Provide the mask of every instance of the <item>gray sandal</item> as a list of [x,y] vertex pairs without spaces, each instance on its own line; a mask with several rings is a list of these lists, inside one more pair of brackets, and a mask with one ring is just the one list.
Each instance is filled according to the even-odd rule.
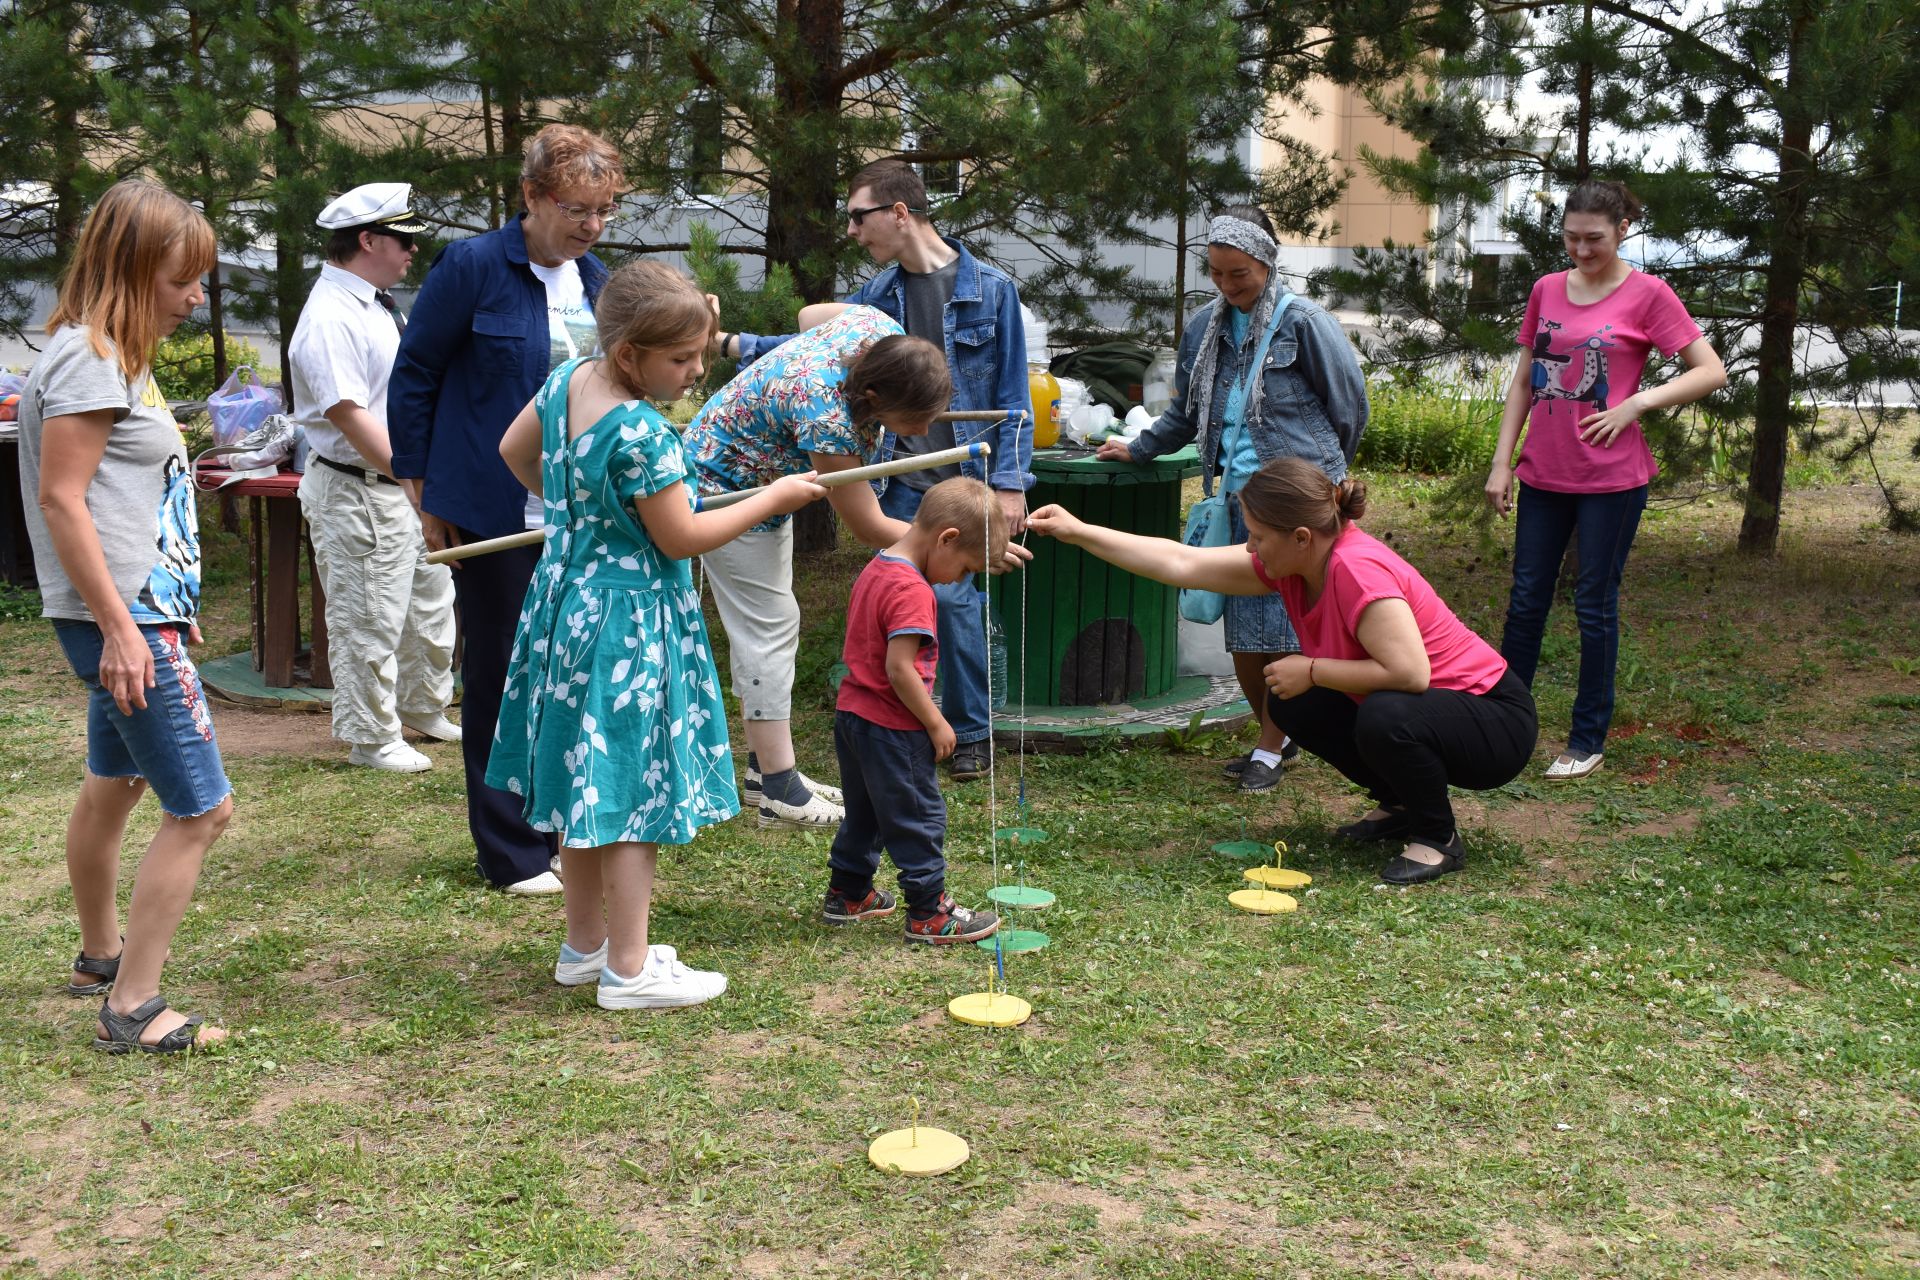
[[150,1045],[140,1041],[141,1034],[157,1016],[169,1007],[163,996],[156,996],[128,1014],[119,1014],[103,1001],[99,1022],[109,1032],[105,1038],[96,1036],[92,1043],[95,1049],[114,1054],[123,1054],[137,1050],[153,1054],[178,1053],[194,1047],[199,1028],[205,1019],[198,1015],[189,1016],[186,1022]]
[[68,995],[78,997],[106,994],[111,991],[116,979],[121,957],[101,958],[87,957],[84,951],[77,955],[71,968],[73,972],[94,975],[104,980],[96,983],[77,983],[69,979],[65,989]]

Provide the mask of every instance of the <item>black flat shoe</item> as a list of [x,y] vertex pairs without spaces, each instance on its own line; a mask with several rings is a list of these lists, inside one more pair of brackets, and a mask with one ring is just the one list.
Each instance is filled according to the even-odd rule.
[[1407,885],[1428,882],[1462,869],[1466,850],[1457,829],[1446,845],[1438,850],[1443,856],[1438,864],[1422,863],[1400,854],[1384,865],[1379,874],[1380,880],[1388,884]]
[[1263,792],[1271,789],[1279,783],[1284,773],[1284,765],[1277,764],[1270,766],[1258,761],[1250,760],[1241,772],[1238,781],[1238,789],[1243,792]]
[[1222,765],[1222,776],[1231,781],[1237,781],[1251,760],[1250,752]]
[[1363,818],[1336,828],[1334,834],[1344,839],[1359,842],[1368,842],[1402,838],[1410,832],[1410,822],[1405,810],[1389,810],[1387,816],[1380,818]]

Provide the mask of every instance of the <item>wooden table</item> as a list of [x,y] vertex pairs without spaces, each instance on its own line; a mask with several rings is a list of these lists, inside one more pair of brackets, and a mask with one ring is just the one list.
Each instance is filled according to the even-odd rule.
[[[249,585],[253,666],[268,687],[289,688],[296,685],[295,665],[301,643],[300,574],[304,557],[310,588],[311,657],[308,683],[315,688],[331,688],[325,620],[325,595],[305,530],[297,492],[301,475],[283,470],[270,478],[240,480],[221,491],[247,498],[249,509]],[[202,466],[197,477],[204,496],[229,473],[214,466]]]

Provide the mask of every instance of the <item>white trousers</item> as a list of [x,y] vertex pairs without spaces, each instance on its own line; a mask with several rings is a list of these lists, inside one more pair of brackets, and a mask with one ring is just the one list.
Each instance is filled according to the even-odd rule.
[[750,531],[701,557],[729,645],[729,668],[732,691],[741,702],[743,720],[789,720],[800,629],[800,610],[792,589],[792,521],[785,522],[773,531]]
[[426,716],[445,710],[452,696],[451,664],[455,635],[453,582],[448,566],[427,564],[425,544],[417,515],[400,487],[361,479],[312,461],[298,488],[323,588],[333,682],[332,736],[348,744],[376,746],[401,739],[399,713]]

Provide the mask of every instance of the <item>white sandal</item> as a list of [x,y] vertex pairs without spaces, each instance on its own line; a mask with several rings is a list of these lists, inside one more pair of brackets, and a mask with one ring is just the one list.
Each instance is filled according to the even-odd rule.
[[1565,751],[1545,770],[1545,778],[1550,781],[1570,781],[1583,779],[1600,769],[1604,758],[1602,753],[1597,752],[1582,756]]

